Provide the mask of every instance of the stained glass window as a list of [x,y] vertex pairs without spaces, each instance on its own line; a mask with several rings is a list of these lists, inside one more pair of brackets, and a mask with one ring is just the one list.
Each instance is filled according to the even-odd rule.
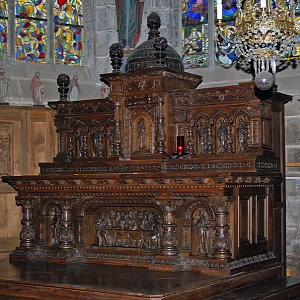
[[60,64],[83,65],[83,17],[82,13],[83,5],[81,0],[56,0],[54,4],[54,25],[55,47],[55,52],[54,54],[55,62]]
[[15,3],[15,32],[16,36],[15,45],[15,55],[17,61],[40,62],[47,62],[47,0],[16,0]]
[[[237,58],[233,49],[232,48],[232,43],[225,42],[225,36],[227,41],[233,41],[234,36],[234,32],[235,32],[233,27],[230,27],[235,25],[235,20],[237,13],[236,0],[222,0],[222,20],[226,25],[226,30],[221,34],[217,36],[218,43],[216,46],[216,58],[218,62],[224,66],[231,66]],[[215,18],[215,22],[217,21],[216,16],[217,0],[214,1]]]
[[295,13],[295,27],[298,34],[297,33],[296,40],[296,44],[291,54],[290,53],[290,58],[297,57],[299,57],[300,55],[300,1],[298,0],[299,1],[295,1],[294,11]]
[[8,12],[7,1],[0,0],[0,58],[3,59],[7,59],[8,57]]
[[182,57],[185,68],[193,68],[204,67],[208,66],[208,0],[183,0],[182,3]]

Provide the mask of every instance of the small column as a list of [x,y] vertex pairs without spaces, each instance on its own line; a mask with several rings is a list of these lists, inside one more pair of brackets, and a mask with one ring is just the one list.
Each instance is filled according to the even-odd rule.
[[170,256],[172,257],[178,255],[178,241],[176,231],[175,214],[178,207],[182,205],[183,201],[181,200],[176,200],[172,199],[172,196],[163,196],[159,198],[159,202],[163,205],[164,209],[164,221],[162,225],[163,230],[161,244],[162,248],[160,253],[165,256]]
[[21,222],[22,226],[22,229],[20,233],[20,247],[29,248],[36,246],[36,233],[33,226],[34,221],[33,218],[33,205],[35,201],[34,199],[30,199],[26,197],[16,197],[16,202],[17,206],[21,206],[22,210],[23,218]]
[[61,199],[63,200],[59,200],[61,208],[61,228],[59,234],[59,243],[58,245],[59,249],[73,249],[74,247],[74,234],[72,226],[72,200],[70,199]]
[[218,197],[218,199],[212,202],[216,209],[215,212],[216,219],[215,236],[212,244],[213,250],[213,257],[217,259],[226,260],[230,259],[232,255],[230,251],[231,247],[232,247],[232,243],[229,237],[229,233],[228,231],[229,227],[227,223],[228,214],[228,208],[231,202],[227,202],[227,197]]

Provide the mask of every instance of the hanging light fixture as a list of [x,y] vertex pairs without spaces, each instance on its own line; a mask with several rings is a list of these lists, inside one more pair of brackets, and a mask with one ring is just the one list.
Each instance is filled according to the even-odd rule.
[[283,0],[272,1],[272,6],[270,0],[260,0],[260,7],[255,6],[255,0],[236,0],[237,12],[237,16],[235,22],[235,26],[226,25],[222,20],[222,0],[217,0],[217,20],[216,27],[218,36],[222,39],[221,43],[217,38],[218,47],[222,49],[222,44],[230,45],[230,51],[235,54],[238,58],[245,58],[253,61],[256,85],[259,89],[266,90],[272,87],[274,82],[274,75],[276,72],[276,60],[286,58],[293,48],[296,36],[294,10],[294,0],[287,1]]

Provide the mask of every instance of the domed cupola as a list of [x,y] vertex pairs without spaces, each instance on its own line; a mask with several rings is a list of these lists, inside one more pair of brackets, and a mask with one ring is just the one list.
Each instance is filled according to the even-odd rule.
[[147,17],[147,25],[150,30],[148,34],[149,35],[148,40],[144,42],[135,49],[130,55],[127,60],[125,67],[125,72],[130,72],[149,68],[160,67],[158,66],[165,67],[175,70],[184,71],[184,67],[180,55],[167,43],[167,39],[163,37],[160,37],[160,32],[157,30],[161,27],[161,22],[160,18],[158,14],[153,12]]

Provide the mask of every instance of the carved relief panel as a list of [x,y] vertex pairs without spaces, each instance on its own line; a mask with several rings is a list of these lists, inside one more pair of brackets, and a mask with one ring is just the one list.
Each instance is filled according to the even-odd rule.
[[10,123],[0,123],[0,175],[2,176],[7,175],[11,175],[11,171],[12,165],[11,167],[11,163],[12,148],[11,150],[12,144],[12,124]]

